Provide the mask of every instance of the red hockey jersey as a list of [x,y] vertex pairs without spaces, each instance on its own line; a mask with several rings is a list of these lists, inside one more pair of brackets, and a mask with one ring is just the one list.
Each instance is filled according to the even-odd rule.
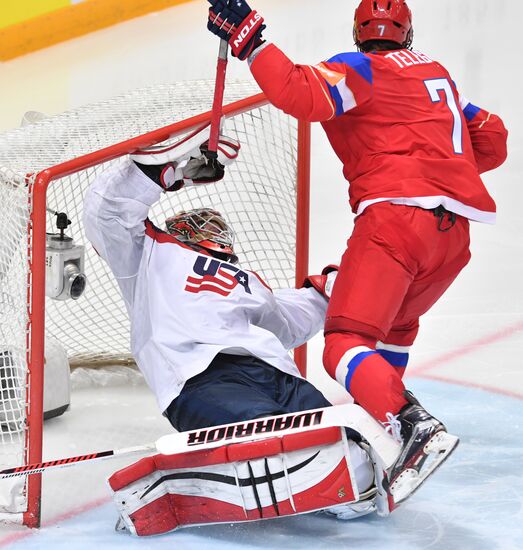
[[500,118],[475,106],[459,95],[455,85],[446,69],[423,54],[407,50],[361,53],[342,53],[314,66],[293,64],[274,44],[265,44],[251,57],[251,71],[272,104],[298,119],[321,122],[333,148],[343,164],[345,177],[350,182],[349,191],[351,205],[355,214],[361,214],[366,207],[374,203],[386,201],[431,209],[441,205],[472,220],[494,224],[496,207],[478,174],[501,165],[506,158],[507,132]]

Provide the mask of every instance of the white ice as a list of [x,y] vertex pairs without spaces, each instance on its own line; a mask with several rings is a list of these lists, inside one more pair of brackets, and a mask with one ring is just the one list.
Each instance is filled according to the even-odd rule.
[[[484,178],[498,204],[499,218],[497,226],[473,225],[473,261],[443,299],[424,319],[409,371],[408,384],[432,413],[444,420],[451,431],[461,437],[461,445],[446,465],[413,497],[388,519],[369,517],[345,523],[319,515],[232,526],[224,525],[188,529],[161,537],[139,540],[113,532],[116,514],[103,479],[125,462],[107,461],[97,466],[83,466],[47,473],[44,483],[44,526],[39,531],[0,526],[0,547],[32,549],[151,548],[264,548],[441,549],[523,549],[523,482],[520,474],[523,455],[523,371],[520,354],[523,350],[523,217],[521,213],[523,153],[523,103],[520,98],[523,83],[518,47],[520,1],[514,0],[410,0],[415,16],[415,46],[448,67],[461,92],[473,102],[502,115],[511,133],[509,162]],[[207,2],[199,0],[144,17],[1,64],[0,131],[17,126],[25,111],[36,110],[51,114],[154,83],[213,77],[218,43],[205,29]],[[46,459],[146,443],[170,430],[140,378],[121,385],[113,376],[108,386],[94,386],[77,374],[70,412],[46,424]],[[259,0],[257,6],[268,22],[266,35],[298,62],[317,62],[335,53],[352,49],[352,16],[357,1]],[[318,127],[313,137],[313,162],[311,270],[315,271],[339,258],[352,224],[339,164]],[[318,336],[309,347],[310,378],[335,402],[346,400],[344,392],[321,371],[321,340]],[[229,70],[232,77],[251,78],[246,66],[232,59]],[[103,441],[103,448],[93,449],[93,441]]]

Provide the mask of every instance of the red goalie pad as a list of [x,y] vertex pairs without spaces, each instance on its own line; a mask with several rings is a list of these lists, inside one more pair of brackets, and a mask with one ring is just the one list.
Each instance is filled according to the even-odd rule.
[[[184,526],[213,523],[250,521],[302,513],[358,501],[360,492],[368,489],[373,480],[373,469],[364,451],[353,442],[346,439],[345,432],[339,428],[329,428],[255,442],[234,444],[207,451],[203,450],[177,455],[157,455],[143,459],[111,476],[108,480],[123,523],[132,533],[140,536],[161,534]],[[358,490],[355,468],[361,481]]]

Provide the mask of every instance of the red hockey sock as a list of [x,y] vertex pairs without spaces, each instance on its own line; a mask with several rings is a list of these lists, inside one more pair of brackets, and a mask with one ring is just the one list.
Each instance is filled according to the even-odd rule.
[[385,422],[387,413],[397,414],[407,402],[404,396],[405,387],[398,372],[375,350],[376,340],[355,334],[342,334],[332,333],[326,336],[326,345],[324,353],[324,364],[328,373],[347,389],[354,399],[360,405],[379,421]]
[[359,404],[373,416],[380,421],[385,422],[387,413],[397,414],[407,402],[404,396],[405,387],[399,375],[393,367],[377,352],[373,353],[365,357],[356,365],[348,364],[348,373],[346,387],[355,400]]

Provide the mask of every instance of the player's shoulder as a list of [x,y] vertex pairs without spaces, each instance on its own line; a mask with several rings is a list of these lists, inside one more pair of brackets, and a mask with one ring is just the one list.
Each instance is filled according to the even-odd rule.
[[360,63],[365,63],[369,61],[369,55],[361,52],[342,52],[334,55],[325,61],[328,62],[334,62],[345,63],[349,65]]
[[368,66],[370,64],[371,60],[370,56],[367,54],[359,52],[342,52],[334,55],[325,61],[325,63],[334,63],[346,65],[353,68],[364,66]]
[[368,81],[372,83],[372,74],[371,59],[369,55],[361,52],[343,52],[332,56],[323,63],[328,67],[340,70],[348,68],[352,69],[357,73]]

